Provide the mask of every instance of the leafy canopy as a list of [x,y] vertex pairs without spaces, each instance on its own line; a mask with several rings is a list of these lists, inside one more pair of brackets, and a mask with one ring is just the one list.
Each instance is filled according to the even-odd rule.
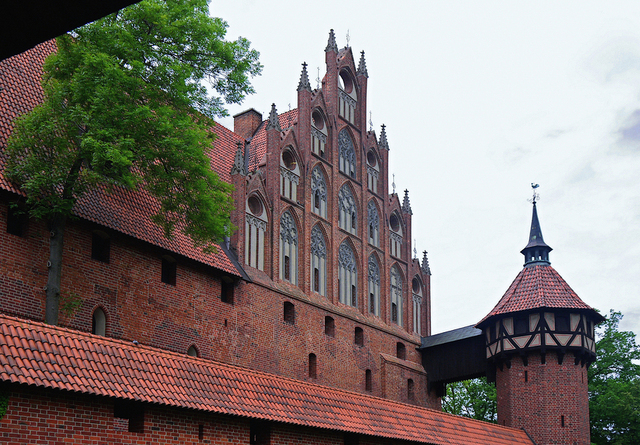
[[230,228],[228,216],[232,205],[229,185],[221,181],[211,169],[208,153],[213,138],[211,118],[227,114],[223,104],[242,101],[246,94],[254,92],[248,80],[261,72],[257,53],[244,38],[225,42],[226,23],[220,19],[208,17],[208,0],[146,0],[57,38],[58,51],[46,60],[43,82],[45,97],[44,103],[18,120],[8,146],[7,174],[23,189],[32,216],[50,221],[69,216],[77,199],[93,188],[120,186],[131,188],[142,187],[159,200],[160,207],[153,220],[163,227],[168,237],[178,227],[193,239],[195,245],[206,246],[220,241]]
[[497,421],[497,400],[495,384],[488,383],[485,377],[447,384],[446,389],[446,393],[442,400],[442,408],[445,412],[475,419],[496,423]]

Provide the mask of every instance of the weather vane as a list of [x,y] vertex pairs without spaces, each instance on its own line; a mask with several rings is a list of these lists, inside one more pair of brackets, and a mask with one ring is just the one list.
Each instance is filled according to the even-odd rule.
[[347,30],[346,38],[346,42],[347,42],[346,46],[348,49],[350,40],[349,30]]
[[533,191],[533,195],[531,200],[528,200],[534,204],[540,199],[539,195],[540,194],[536,193],[536,190],[539,186],[539,184],[535,183],[531,183],[531,186]]
[[393,179],[392,184],[392,191],[393,189],[392,193],[394,194],[396,193],[395,174],[392,174]]

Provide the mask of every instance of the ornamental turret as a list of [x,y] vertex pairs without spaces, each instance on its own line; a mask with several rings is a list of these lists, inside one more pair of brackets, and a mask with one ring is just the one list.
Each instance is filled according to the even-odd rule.
[[524,267],[497,305],[476,327],[483,331],[490,381],[495,378],[498,398],[498,424],[525,429],[538,445],[549,444],[589,444],[589,430],[587,366],[596,359],[594,326],[604,318],[592,308],[585,304],[550,264],[549,253],[552,249],[544,242],[538,218],[536,203],[537,196],[534,192],[532,221],[528,245],[520,252],[526,257]]

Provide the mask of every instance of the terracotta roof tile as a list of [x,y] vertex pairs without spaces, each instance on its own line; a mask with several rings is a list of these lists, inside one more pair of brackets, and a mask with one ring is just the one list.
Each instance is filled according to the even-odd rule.
[[[253,171],[257,167],[265,163],[265,158],[267,146],[266,129],[267,120],[264,120],[256,131],[250,142],[250,150],[249,171]],[[283,135],[297,122],[298,114],[298,109],[294,109],[278,115],[280,125]]]
[[[160,207],[154,198],[142,191],[134,191],[116,188],[111,194],[101,188],[85,194],[77,203],[73,211],[80,217],[216,268],[237,276],[243,276],[221,248],[215,254],[204,254],[201,249],[195,248],[189,238],[179,233],[170,241],[165,238],[162,230],[148,219]],[[46,57],[57,49],[53,40],[39,45],[34,48],[16,56],[0,61],[0,148],[5,147],[16,117],[31,110],[43,100],[43,94],[40,82],[42,75],[42,66]],[[229,173],[234,159],[236,143],[241,137],[217,123],[214,128],[217,138],[214,142],[210,157],[213,168],[224,181],[229,182]],[[2,175],[4,160],[0,152],[0,188],[15,193],[21,192]]]
[[490,317],[498,315],[517,312],[545,308],[594,310],[584,303],[552,266],[546,265],[534,265],[523,268],[499,302],[493,309],[477,326],[481,325]]
[[[0,379],[4,381],[104,396],[136,400],[164,405],[342,431],[435,444],[532,444],[522,431],[365,395],[329,388],[211,361],[186,356],[158,349],[7,316],[0,316],[0,363],[4,369],[0,374]],[[26,360],[29,353],[37,355],[38,359]]]

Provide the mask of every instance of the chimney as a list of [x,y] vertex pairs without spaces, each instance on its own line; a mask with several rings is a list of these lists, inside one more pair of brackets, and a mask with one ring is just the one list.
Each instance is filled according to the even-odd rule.
[[250,140],[262,122],[262,114],[252,108],[242,112],[233,116],[234,120],[234,132],[246,140]]

